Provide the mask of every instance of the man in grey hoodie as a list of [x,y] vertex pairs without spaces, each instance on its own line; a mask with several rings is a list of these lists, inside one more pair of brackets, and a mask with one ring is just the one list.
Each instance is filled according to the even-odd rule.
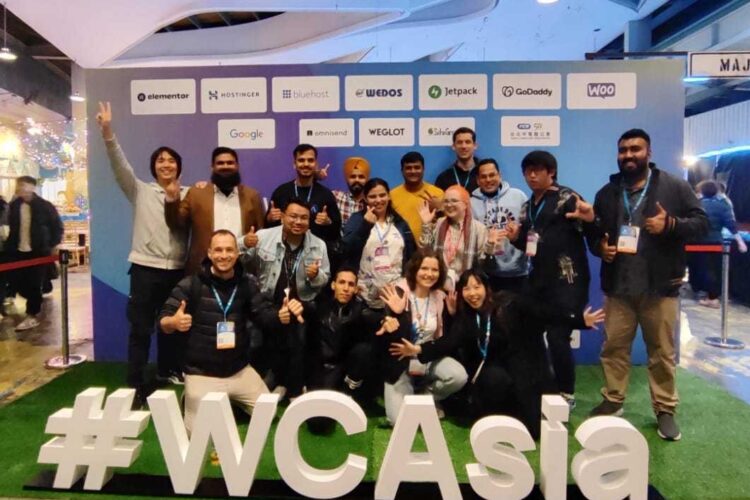
[[[477,167],[477,182],[479,187],[472,192],[471,199],[471,205],[473,217],[484,224],[488,229],[493,228],[504,230],[509,222],[518,223],[522,206],[527,201],[527,197],[521,190],[511,187],[507,181],[503,181],[498,164],[493,158],[480,160]],[[520,292],[524,286],[528,273],[528,261],[525,253],[518,249],[504,238],[495,256],[498,268],[489,275],[492,291],[505,290]]]

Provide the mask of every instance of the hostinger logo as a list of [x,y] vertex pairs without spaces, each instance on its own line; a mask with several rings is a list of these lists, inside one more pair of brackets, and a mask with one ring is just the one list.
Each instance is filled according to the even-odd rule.
[[442,94],[442,90],[440,86],[438,85],[431,85],[428,90],[428,94],[431,98],[436,99],[440,98]]
[[208,90],[209,100],[218,100],[218,91],[216,90]]

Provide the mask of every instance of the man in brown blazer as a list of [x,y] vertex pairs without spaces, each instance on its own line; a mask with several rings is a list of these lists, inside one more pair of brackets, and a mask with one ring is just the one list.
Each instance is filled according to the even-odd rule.
[[175,179],[165,190],[165,215],[167,224],[172,228],[191,228],[189,255],[185,269],[187,275],[197,272],[209,246],[210,238],[214,231],[221,229],[229,230],[241,241],[253,240],[255,231],[263,227],[264,213],[260,195],[255,189],[240,184],[239,161],[235,150],[225,147],[216,147],[212,153],[212,169],[211,182],[202,187],[192,186],[181,202],[179,196],[179,181]]

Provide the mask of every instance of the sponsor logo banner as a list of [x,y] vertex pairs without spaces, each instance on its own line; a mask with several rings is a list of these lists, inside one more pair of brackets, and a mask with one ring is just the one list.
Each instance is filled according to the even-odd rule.
[[419,118],[419,146],[451,146],[453,132],[460,127],[468,127],[475,131],[475,117],[432,117],[428,118]]
[[550,74],[538,74],[493,74],[493,109],[561,109],[561,75],[556,73]]
[[317,76],[315,77],[273,77],[272,82],[272,107],[274,112],[338,111],[340,107],[339,76]]
[[354,147],[354,119],[346,118],[348,119],[301,119],[299,122],[299,143],[306,143],[311,144],[317,147]]
[[483,110],[487,108],[487,75],[481,74],[428,74],[419,76],[419,108],[423,110],[437,110],[460,109]]
[[377,111],[404,110],[408,111],[413,109],[413,77],[409,75],[360,75],[356,76],[345,76],[345,109],[351,111]]
[[414,139],[414,118],[363,118],[359,120],[359,142],[360,146],[413,146],[415,142]]
[[501,119],[500,129],[501,133],[501,146],[513,147],[514,146],[524,147],[531,146],[560,146],[560,120],[559,116],[503,116]]
[[229,147],[236,149],[272,149],[276,147],[275,138],[275,119],[229,119],[229,120],[218,120],[218,145]]
[[167,114],[194,114],[196,110],[196,83],[194,79],[154,79],[152,80],[132,80],[130,85],[131,93],[131,114],[136,115]]
[[750,77],[750,51],[744,51],[742,52],[693,52],[689,54],[689,69],[688,73],[690,77],[736,78],[741,77],[747,78]]
[[567,75],[567,108],[572,109],[634,109],[637,104],[637,77],[635,73],[572,73]]
[[265,77],[256,77],[252,78],[207,78],[201,80],[201,112],[205,114],[214,113],[265,113],[267,109],[267,86]]

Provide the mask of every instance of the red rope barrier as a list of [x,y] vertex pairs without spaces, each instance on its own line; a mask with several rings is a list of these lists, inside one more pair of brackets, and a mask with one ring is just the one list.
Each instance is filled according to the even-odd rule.
[[701,253],[723,253],[723,246],[719,244],[696,244],[694,245],[686,245],[685,248],[686,252]]
[[60,258],[56,255],[53,256],[43,257],[22,260],[3,264],[0,264],[0,272],[41,265],[57,262]]

